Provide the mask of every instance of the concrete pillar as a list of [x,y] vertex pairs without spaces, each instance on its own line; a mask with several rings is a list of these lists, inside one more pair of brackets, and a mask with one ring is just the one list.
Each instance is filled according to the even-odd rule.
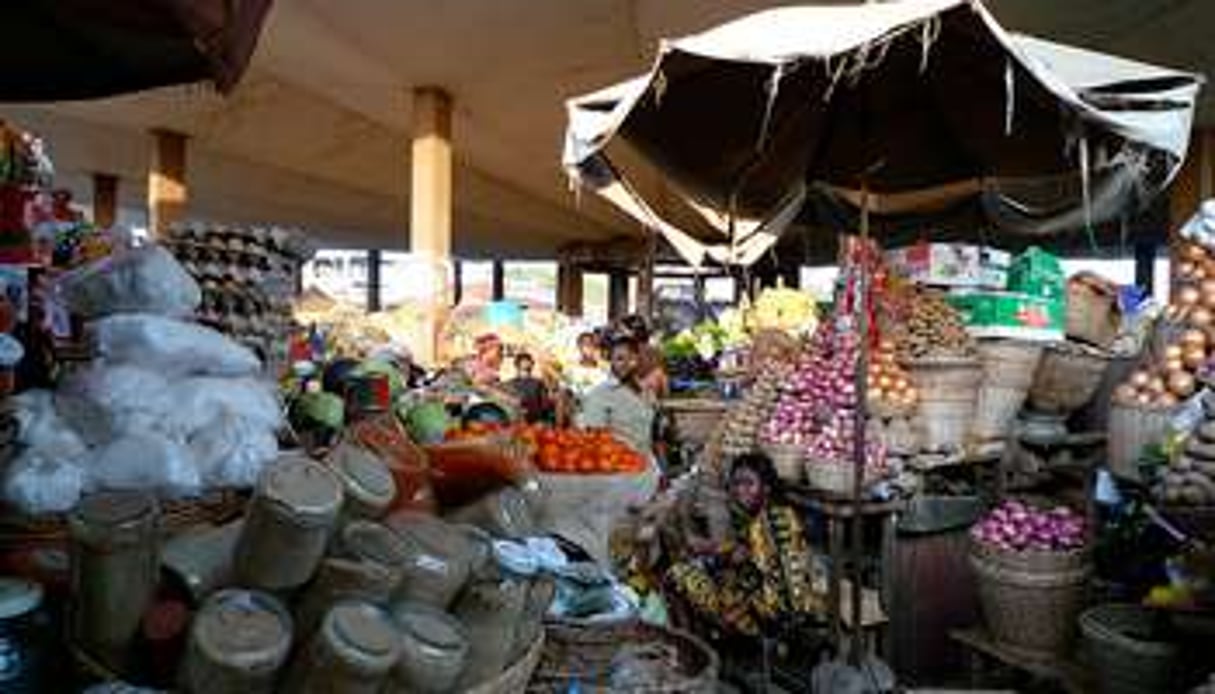
[[624,270],[611,270],[609,274],[608,299],[608,311],[609,319],[614,320],[628,314],[628,272]]
[[104,229],[110,228],[116,223],[118,203],[117,199],[119,178],[115,175],[102,173],[94,173],[92,177],[93,192],[92,190],[93,224],[99,228]]
[[452,195],[452,100],[446,92],[436,87],[421,87],[413,90],[413,106],[411,158],[410,221],[410,250],[427,276],[429,301],[426,307],[425,331],[415,347],[419,361],[434,365],[438,357],[438,337],[451,300],[447,295],[447,276],[451,247],[453,202]]
[[493,301],[500,301],[504,300],[506,296],[505,287],[505,280],[504,263],[500,260],[493,260],[491,267],[491,297]]
[[369,249],[367,253],[367,282],[366,307],[369,312],[378,312],[382,309],[381,278],[381,262],[382,254],[380,249]]
[[153,239],[161,238],[171,224],[184,216],[188,199],[188,189],[186,177],[187,136],[181,133],[160,129],[152,131],[152,156],[148,182],[148,199],[149,233]]

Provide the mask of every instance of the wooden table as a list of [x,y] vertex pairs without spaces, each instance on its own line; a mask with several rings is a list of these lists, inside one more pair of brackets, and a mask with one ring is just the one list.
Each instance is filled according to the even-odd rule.
[[[851,524],[853,532],[862,532],[860,524],[853,522],[858,516],[851,500],[820,493],[799,485],[786,485],[786,495],[789,500],[806,509],[820,513],[825,517],[827,524],[828,550],[831,566],[828,582],[828,611],[832,636],[838,641],[843,632],[844,624],[841,613],[843,576],[845,563],[845,544],[847,527]],[[905,498],[886,501],[864,501],[859,511],[860,520],[870,517],[882,518],[879,556],[879,605],[889,605],[893,588],[889,583],[889,559],[893,553],[894,527],[897,515],[906,505]]]
[[998,642],[982,629],[966,629],[949,632],[951,637],[967,648],[971,658],[972,686],[982,685],[977,680],[981,671],[980,658],[988,658],[1025,673],[1035,678],[1057,683],[1069,694],[1088,694],[1096,691],[1092,674],[1089,670],[1071,659],[1027,652]]

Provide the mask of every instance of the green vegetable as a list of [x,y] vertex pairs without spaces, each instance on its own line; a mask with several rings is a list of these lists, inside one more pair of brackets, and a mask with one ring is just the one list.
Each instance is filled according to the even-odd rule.
[[303,393],[296,400],[291,409],[291,415],[292,423],[301,428],[327,428],[336,430],[342,428],[344,421],[344,402],[339,396],[327,392],[319,391]]
[[409,434],[416,442],[424,445],[438,443],[442,441],[451,424],[451,420],[445,407],[441,402],[432,401],[420,403],[409,408],[403,418]]

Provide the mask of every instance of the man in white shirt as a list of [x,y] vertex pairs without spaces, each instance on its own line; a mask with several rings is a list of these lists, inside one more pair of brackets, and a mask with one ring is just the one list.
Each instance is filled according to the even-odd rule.
[[644,393],[638,381],[638,372],[640,361],[640,349],[636,341],[627,338],[615,341],[612,346],[610,356],[611,375],[606,381],[589,391],[582,401],[582,408],[577,418],[577,425],[582,428],[606,428],[647,457],[652,455],[653,429],[656,412],[655,404]]

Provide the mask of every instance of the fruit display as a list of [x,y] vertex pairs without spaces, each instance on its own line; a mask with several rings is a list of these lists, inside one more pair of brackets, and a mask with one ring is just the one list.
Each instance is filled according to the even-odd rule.
[[999,506],[971,529],[971,536],[975,541],[989,548],[1006,551],[1052,551],[1061,552],[1081,549],[1086,543],[1086,524],[1083,518],[1067,507],[1059,506],[1049,510],[1041,510],[1016,500],[1009,500]]
[[780,388],[791,372],[791,366],[786,362],[771,360],[760,366],[759,371],[752,385],[746,392],[742,400],[729,410],[722,423],[722,452],[729,459],[754,451],[757,447],[759,431],[764,422],[768,421],[780,396]]
[[1161,474],[1160,480],[1153,491],[1161,502],[1172,505],[1206,505],[1215,504],[1215,417],[1208,416],[1187,438],[1181,451]]
[[565,474],[629,474],[643,472],[647,466],[645,458],[605,429],[586,429],[556,428],[544,425],[520,424],[505,426],[486,424],[473,424],[450,432],[447,437],[450,442],[481,438],[489,435],[508,434],[524,444],[531,453],[533,463],[541,472]]
[[1117,387],[1114,393],[1114,400],[1122,404],[1150,408],[1171,408],[1195,393],[1199,387],[1198,376],[1202,371],[1215,347],[1207,331],[1196,327],[1190,327],[1183,330],[1176,342],[1165,347],[1160,362],[1146,364],[1132,373],[1128,380]]
[[1215,252],[1197,243],[1184,241],[1176,250],[1178,260],[1175,276],[1178,284],[1173,293],[1173,299],[1165,311],[1165,317],[1176,322],[1181,322],[1201,328],[1205,328],[1215,325]]
[[921,359],[974,357],[976,353],[976,346],[973,339],[967,331],[962,315],[946,301],[943,294],[937,290],[916,287],[903,289],[900,298],[902,316],[891,321],[889,335],[895,345],[895,355],[898,362],[904,363]]
[[815,300],[809,293],[795,289],[778,286],[764,289],[745,312],[745,323],[748,331],[754,333],[764,330],[778,330],[794,336],[808,335],[814,331],[817,325],[817,313]]
[[867,401],[871,409],[882,412],[905,412],[913,409],[918,399],[918,393],[907,371],[897,363],[896,346],[892,340],[883,339],[871,354],[868,370],[868,380]]

